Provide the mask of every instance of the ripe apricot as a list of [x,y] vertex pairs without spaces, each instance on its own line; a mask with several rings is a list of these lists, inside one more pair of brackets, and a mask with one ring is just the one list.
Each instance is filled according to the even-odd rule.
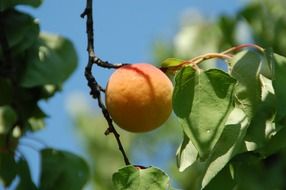
[[116,124],[120,127],[131,132],[146,132],[157,128],[167,120],[172,110],[172,95],[173,87],[172,83],[164,73],[153,65],[144,63],[138,63],[124,66],[117,69],[110,77],[106,89],[106,103],[107,109]]

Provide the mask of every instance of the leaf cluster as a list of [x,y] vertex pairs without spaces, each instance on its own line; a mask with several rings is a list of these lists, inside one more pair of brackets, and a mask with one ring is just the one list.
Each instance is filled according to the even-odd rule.
[[[47,116],[37,103],[42,100],[47,100],[62,88],[63,83],[68,79],[77,66],[77,56],[74,48],[72,42],[61,36],[40,32],[40,26],[37,20],[32,16],[24,12],[17,9],[17,5],[26,5],[36,8],[41,5],[42,0],[1,0],[0,5],[0,94],[0,179],[5,187],[9,187],[18,176],[20,181],[16,185],[16,189],[58,189],[81,189],[86,182],[88,177],[88,169],[86,163],[76,155],[64,151],[60,151],[49,149],[44,149],[40,152],[41,162],[41,174],[39,186],[32,181],[27,161],[18,149],[22,137],[29,132],[34,132],[44,127],[44,120]],[[58,163],[62,163],[60,167]]]
[[[286,122],[285,102],[286,98],[285,83],[286,63],[285,44],[282,36],[285,35],[285,2],[279,0],[267,1],[252,1],[233,16],[220,16],[216,22],[201,22],[184,25],[178,33],[174,40],[174,44],[170,45],[158,44],[155,50],[157,62],[162,62],[161,66],[165,71],[169,68],[179,67],[192,57],[209,52],[217,52],[243,42],[252,42],[267,48],[262,52],[250,49],[234,53],[228,60],[207,62],[199,68],[188,66],[180,68],[178,72],[172,72],[167,74],[175,74],[175,87],[173,99],[174,111],[179,120],[184,133],[182,141],[177,151],[177,164],[182,176],[178,181],[183,189],[205,189],[209,190],[218,189],[240,189],[244,190],[273,189],[285,189],[285,158],[286,149],[284,141]],[[160,185],[164,184],[164,180],[160,180],[162,176],[145,181],[146,176],[138,177],[138,171],[128,175],[124,175],[131,169],[127,167],[114,174],[113,181],[117,189],[133,189],[132,186],[142,182],[137,188],[145,187],[148,183],[150,188],[156,182]],[[248,33],[243,37],[240,32]],[[171,188],[166,185],[163,189]],[[227,66],[221,65],[225,62]]]
[[[263,163],[267,157],[280,151],[284,146],[283,142],[278,143],[275,139],[282,135],[285,124],[286,113],[283,106],[285,99],[284,92],[285,78],[282,73],[286,66],[286,57],[266,51],[262,54],[249,50],[238,53],[229,61],[229,73],[214,69],[203,71],[197,71],[190,67],[183,68],[176,76],[176,84],[174,92],[174,110],[180,121],[184,131],[184,139],[177,153],[178,165],[181,171],[187,170],[192,173],[190,188],[194,189],[211,188],[207,186],[211,180],[216,178],[224,168],[225,171],[224,176],[233,185],[229,189],[240,187],[243,183],[239,179],[243,170],[235,171],[236,156],[247,155],[259,162]],[[263,67],[267,67],[269,70],[266,75],[271,73],[270,78],[265,77]],[[220,184],[216,186],[222,188],[224,184]],[[274,140],[277,144],[272,144]],[[216,180],[209,185],[211,186]]]

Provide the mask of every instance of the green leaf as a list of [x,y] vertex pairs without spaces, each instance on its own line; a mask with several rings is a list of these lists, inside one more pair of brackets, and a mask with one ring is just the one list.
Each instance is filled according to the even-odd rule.
[[[27,69],[23,76],[21,85],[25,87],[30,87],[49,84],[56,85],[61,85],[72,73],[75,69],[77,65],[77,57],[76,52],[72,43],[68,40],[62,37],[54,35],[48,34],[41,34],[40,39],[34,53],[30,57],[28,62]],[[36,51],[38,53],[35,55]]]
[[198,159],[186,170],[190,172],[189,177],[189,181],[193,183],[191,183],[190,189],[194,190],[198,190],[202,189],[220,172],[235,155],[246,150],[243,146],[243,141],[247,130],[248,122],[246,117],[243,111],[237,108],[235,108],[230,115],[230,116],[222,134],[207,160],[203,161]]
[[10,103],[12,99],[12,87],[10,81],[6,79],[0,77],[0,87],[1,91],[0,96],[0,106],[1,106],[5,105],[10,104]]
[[[6,18],[3,22],[3,31],[4,33],[7,37],[9,47],[12,54],[16,57],[20,53],[29,48],[37,41],[39,34],[40,29],[38,23],[34,18],[27,14],[14,10],[10,10],[6,12],[2,15]],[[0,45],[0,49],[1,51],[1,47]]]
[[176,157],[177,155],[177,164],[180,172],[184,171],[187,168],[195,162],[198,156],[198,152],[197,150],[188,137],[184,134],[183,142],[182,143],[178,149],[177,152]]
[[44,119],[49,116],[44,112],[43,111],[43,110],[37,106],[36,106],[31,114],[32,116],[28,118],[27,124],[28,126],[27,127],[29,130],[36,131],[41,129],[45,127],[45,121]]
[[17,5],[27,5],[31,6],[35,8],[40,6],[41,5],[43,0],[1,0],[0,3],[0,11],[2,11],[6,9],[10,8]]
[[47,115],[42,111],[37,102],[39,97],[41,97],[40,90],[39,88],[18,88],[17,93],[14,94],[15,98],[13,100],[15,104],[17,104],[22,105],[17,107],[17,112],[21,113],[21,115],[22,119],[26,121],[30,118],[33,117],[41,119],[46,117]]
[[16,121],[17,117],[17,116],[14,110],[9,106],[4,106],[0,107],[0,134],[6,134],[8,131]]
[[264,182],[259,179],[263,176],[263,174],[262,163],[255,157],[257,156],[250,153],[244,153],[246,154],[239,155],[235,158],[233,159],[232,164],[233,167],[235,172],[234,178],[236,182],[238,189],[249,189],[253,190],[266,189],[264,185]]
[[16,162],[13,154],[5,153],[0,152],[0,182],[3,182],[4,186],[7,187],[10,185],[16,176],[17,172]]
[[[267,78],[260,75],[260,79],[262,86],[262,100],[261,104],[257,107],[257,110],[252,119],[249,126],[246,138],[246,140],[250,142],[255,144],[254,148],[256,149],[261,147],[267,143],[270,138],[280,129],[276,127],[275,128],[274,120],[274,116],[276,112],[276,108],[275,104],[276,102],[276,98],[274,94],[273,93],[273,88],[271,84],[271,80],[267,79]],[[248,150],[255,150],[252,148]]]
[[286,148],[286,143],[285,139],[286,133],[286,127],[284,127],[276,133],[269,141],[265,146],[257,150],[257,152],[261,153],[264,157],[266,157],[279,151]]
[[157,190],[168,190],[170,187],[170,183],[169,178],[165,173],[158,169],[153,167],[142,169],[132,166],[127,166],[117,171],[119,172],[114,173],[112,179],[114,186],[115,190],[144,190],[148,189]]
[[62,90],[62,86],[56,85],[45,85],[41,87],[42,89],[41,95],[42,99],[46,99],[46,100],[54,96],[56,92],[57,92]]
[[40,189],[43,190],[61,189],[76,190],[81,190],[84,186],[88,180],[89,176],[89,172],[88,167],[86,163],[83,159],[76,155],[65,151],[61,151],[50,149],[42,149],[41,152],[41,164],[40,185]]
[[285,185],[285,161],[282,155],[273,155],[273,158],[269,157],[265,159],[261,159],[259,155],[252,152],[248,152],[237,156],[230,162],[233,168],[234,178],[236,185],[236,189],[241,190],[247,189],[248,190],[265,190],[284,189]]
[[[260,74],[269,79],[272,79],[273,69],[273,67],[272,62],[269,62],[269,58],[271,57],[267,56],[270,54],[268,54],[269,50],[267,48],[264,53],[264,56],[261,57],[261,64],[259,72]],[[272,50],[271,51],[272,53]]]
[[161,67],[173,67],[179,65],[185,61],[180,59],[174,58],[168,58],[162,62]]
[[225,125],[225,122],[233,108],[233,101],[232,97],[236,81],[224,72],[219,70],[213,69],[206,71],[196,71],[189,67],[185,67],[176,75],[176,83],[173,95],[173,107],[175,114],[179,117],[185,133],[192,142],[198,151],[201,158],[207,156],[214,146],[219,138]]
[[261,85],[259,79],[259,72],[261,60],[260,56],[258,53],[251,51],[242,51],[235,56],[230,62],[233,67],[231,70],[231,75],[238,81],[238,85],[236,88],[235,93],[238,103],[245,112],[250,119],[252,118],[257,110],[257,108],[261,102]]
[[211,181],[204,189],[205,190],[215,190],[224,189],[229,190],[234,189],[235,185],[235,181],[233,179],[231,169],[232,169],[228,163]]
[[209,159],[205,162],[206,172],[202,181],[202,185],[203,187],[208,184],[213,177],[230,161],[232,157],[239,153],[246,151],[246,150],[243,146],[243,141],[247,131],[248,121],[240,109],[236,109],[231,113],[232,121],[229,120],[218,142],[214,148]]
[[276,102],[277,111],[275,120],[276,120],[277,125],[278,123],[281,125],[286,126],[286,88],[285,90],[286,83],[286,79],[285,75],[286,71],[286,57],[276,54],[269,55],[271,59],[272,60],[270,60],[273,66],[274,75],[272,81],[273,86],[275,93],[277,101]]
[[[45,126],[45,121],[44,119],[49,116],[44,112],[43,111],[38,105],[34,105],[34,108],[33,106],[27,107],[24,109],[26,112],[30,112],[26,116],[27,119],[26,120],[24,128],[33,132],[37,131],[38,130],[43,129]],[[34,104],[29,104],[32,105]]]
[[29,127],[32,131],[36,131],[44,128],[45,127],[45,123],[43,118],[31,117],[33,118],[29,118],[28,123],[29,123]]
[[37,190],[37,188],[33,181],[32,180],[29,168],[29,166],[26,160],[22,159],[20,159],[17,164],[18,170],[18,174],[20,178],[20,181],[17,186],[16,190]]

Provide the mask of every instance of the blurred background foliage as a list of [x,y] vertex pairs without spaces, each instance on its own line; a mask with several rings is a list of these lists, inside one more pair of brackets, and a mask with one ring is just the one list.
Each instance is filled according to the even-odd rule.
[[[153,50],[154,56],[154,63],[158,65],[167,58],[172,57],[183,59],[188,59],[205,53],[222,51],[238,44],[247,43],[253,43],[266,48],[271,46],[276,53],[286,56],[286,2],[283,0],[255,0],[248,1],[242,9],[233,15],[222,15],[215,19],[209,20],[198,12],[194,11],[190,11],[183,16],[179,27],[176,34],[172,39],[164,41],[155,41]],[[95,101],[91,103],[83,98],[76,95],[69,100],[71,116],[81,136],[85,143],[85,147],[88,154],[92,173],[92,185],[97,189],[104,190],[108,190],[112,189],[112,182],[111,178],[113,173],[124,164],[113,135],[105,136],[104,132],[107,128],[106,122],[98,109],[90,106],[92,104],[96,105]],[[172,180],[173,186],[186,190],[190,187],[189,175],[187,170],[179,174],[176,164],[176,151],[182,138],[182,131],[175,117],[172,116],[165,125],[155,131],[144,134],[132,134],[118,129],[125,148],[127,151],[132,163],[146,166],[153,165],[165,170]],[[224,175],[230,170],[223,169],[212,181],[205,189],[217,189],[217,184],[224,184],[226,189],[233,189],[236,182],[236,189],[248,190],[275,189],[286,189],[286,183],[283,176],[286,176],[286,150],[281,147],[281,151],[263,160],[254,154],[250,153],[241,154],[235,157],[231,160],[233,169],[244,177],[238,179],[236,175],[231,177],[235,180],[227,184],[224,176],[231,176],[231,174]]]
[[[61,91],[65,82],[77,68],[78,60],[76,50],[72,42],[67,38],[63,36],[50,33],[42,32],[39,21],[28,13],[19,9],[18,6],[24,6],[37,8],[42,4],[42,0],[1,0],[0,3],[0,189],[25,189],[29,190],[42,189],[74,189],[82,189],[89,178],[89,171],[86,162],[80,157],[70,152],[53,149],[46,147],[38,151],[33,145],[26,144],[23,140],[32,133],[44,128],[48,115],[39,105],[41,101],[46,101],[53,97],[55,93]],[[36,182],[32,180],[31,164],[29,165],[27,157],[20,148],[24,146],[29,147],[38,153],[40,164],[39,166],[33,163],[40,171],[39,176],[40,180]]]

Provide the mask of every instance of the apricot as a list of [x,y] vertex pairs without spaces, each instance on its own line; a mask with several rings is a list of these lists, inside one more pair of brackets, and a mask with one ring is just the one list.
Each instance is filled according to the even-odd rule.
[[106,107],[114,121],[119,127],[131,132],[147,132],[159,127],[161,125],[167,120],[172,110],[172,95],[173,87],[172,83],[166,75],[161,70],[150,64],[141,63],[123,66],[117,69],[110,77],[106,88]]

